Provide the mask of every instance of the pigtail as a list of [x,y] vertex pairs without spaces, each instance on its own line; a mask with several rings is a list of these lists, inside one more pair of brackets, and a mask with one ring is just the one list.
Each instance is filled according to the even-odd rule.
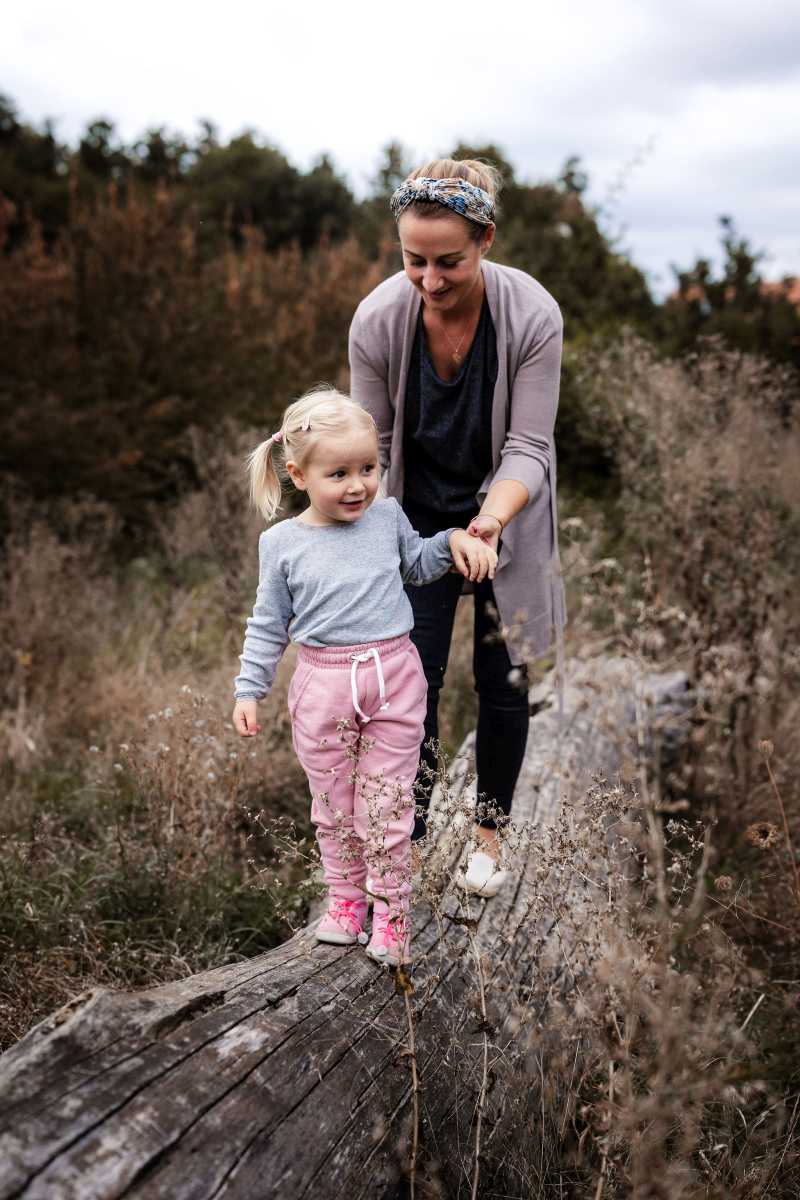
[[269,523],[279,509],[282,496],[282,483],[274,462],[273,451],[274,443],[282,441],[282,436],[279,432],[267,439],[256,447],[246,458],[250,484],[250,495],[252,503],[264,516]]
[[[377,438],[377,431],[372,417],[349,397],[328,386],[320,385],[305,394],[287,408],[283,416],[280,430],[260,444],[247,457],[251,501],[270,523],[280,509],[282,496],[281,467],[287,459],[302,469],[317,441],[327,434],[338,435],[350,428],[368,429]],[[281,463],[275,462],[276,444],[280,446],[285,460]]]

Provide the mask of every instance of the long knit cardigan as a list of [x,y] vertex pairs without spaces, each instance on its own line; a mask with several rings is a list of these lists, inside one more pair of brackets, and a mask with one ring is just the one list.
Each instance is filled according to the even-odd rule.
[[[492,484],[509,478],[520,482],[528,489],[529,501],[503,532],[494,592],[502,625],[513,632],[506,640],[513,665],[544,653],[566,620],[558,552],[556,498],[556,461],[553,432],[558,400],[563,323],[557,303],[537,281],[520,270],[486,261],[481,263],[487,299],[497,338],[498,370],[492,405],[492,467],[477,494],[481,502]],[[359,305],[351,323],[349,345],[352,396],[373,416],[379,432],[381,460],[387,493],[402,501],[404,476],[403,439],[406,384],[421,299],[403,271],[380,283]]]

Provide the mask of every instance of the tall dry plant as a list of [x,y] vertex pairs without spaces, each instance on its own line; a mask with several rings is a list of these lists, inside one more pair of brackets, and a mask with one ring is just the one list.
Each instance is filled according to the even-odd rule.
[[[672,999],[662,1013],[666,1052],[660,1073],[648,1075],[651,1091],[623,1113],[615,1063],[605,1083],[596,1077],[608,1123],[606,1194],[750,1196],[794,1194],[797,1172],[796,982],[800,957],[800,898],[795,830],[800,817],[799,758],[795,730],[800,712],[800,611],[795,598],[800,558],[800,415],[797,374],[709,344],[704,353],[681,362],[660,361],[644,343],[630,336],[586,361],[587,410],[617,463],[619,490],[613,558],[599,530],[578,519],[569,520],[564,560],[571,573],[575,640],[593,651],[624,652],[645,668],[686,670],[696,697],[688,749],[664,776],[648,781],[655,807],[666,814],[650,832],[656,836],[670,813],[693,813],[709,824],[706,882],[697,892],[700,932],[707,926],[732,952],[723,971],[716,951],[694,961],[688,993],[710,997],[722,971],[723,984],[705,1018]],[[741,1064],[741,1083],[708,1090],[708,1065],[729,1061],[721,1050],[708,1055],[714,1026],[728,1022],[732,1046],[737,1028],[747,1029],[751,1056]],[[674,1105],[695,1105],[691,1090],[701,1101],[694,1127],[694,1151],[681,1150],[687,1122]],[[660,1106],[666,1158],[660,1163],[648,1147]],[[636,1158],[612,1179],[611,1159],[637,1145]],[[635,1136],[635,1120],[651,1111],[645,1141]],[[696,1065],[677,1068],[693,1045]],[[730,1123],[716,1124],[727,1100]]]
[[[290,655],[267,705],[269,734],[245,753],[230,725],[232,685],[244,625],[256,584],[258,522],[248,514],[244,456],[257,436],[225,427],[215,436],[194,430],[190,441],[203,487],[153,518],[158,541],[148,555],[120,563],[114,553],[118,520],[107,506],[86,500],[60,505],[57,534],[38,508],[17,498],[7,505],[10,526],[0,571],[0,771],[4,800],[0,816],[0,954],[5,960],[0,995],[0,1043],[6,1044],[71,995],[93,984],[128,986],[165,981],[274,944],[287,933],[272,904],[250,886],[247,809],[260,804],[307,822],[305,780],[292,754],[284,701]],[[286,889],[305,903],[289,870]],[[261,859],[274,851],[261,843]]]
[[766,781],[757,746],[766,737],[775,742],[777,758],[786,764],[780,780],[794,811],[800,804],[800,794],[788,776],[797,778],[794,728],[800,715],[800,608],[795,601],[800,562],[800,388],[796,372],[709,344],[704,353],[681,362],[660,361],[646,344],[631,336],[587,361],[584,383],[589,398],[588,411],[615,457],[619,478],[618,518],[622,534],[615,555],[633,569],[582,601],[584,614],[592,605],[617,638],[657,660],[678,656],[705,698],[707,720],[697,739],[714,742],[714,770],[705,754],[706,791],[726,790],[719,798],[719,815],[742,808],[751,814],[754,793],[766,796]]

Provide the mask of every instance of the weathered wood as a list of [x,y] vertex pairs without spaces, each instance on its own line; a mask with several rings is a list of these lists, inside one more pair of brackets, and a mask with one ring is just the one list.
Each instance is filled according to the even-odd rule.
[[[112,1197],[248,1200],[264,1197],[393,1197],[407,1171],[412,1105],[407,1004],[413,1013],[419,1083],[421,1171],[439,1171],[454,1194],[465,1181],[482,1071],[474,955],[480,955],[489,982],[521,993],[540,966],[551,923],[529,920],[531,896],[519,871],[496,899],[485,903],[448,894],[440,905],[415,909],[413,996],[399,994],[393,977],[377,968],[360,950],[318,945],[309,927],[273,952],[140,993],[91,992],[77,999],[33,1030],[0,1059],[0,1197],[44,1200],[108,1200]],[[555,819],[565,791],[576,797],[595,771],[611,775],[624,768],[638,711],[648,703],[661,716],[680,718],[686,707],[686,679],[680,675],[642,679],[624,662],[569,663],[561,713],[551,679],[536,694],[527,753],[515,801],[515,821],[545,825]],[[464,787],[470,738],[454,766],[455,788]]]

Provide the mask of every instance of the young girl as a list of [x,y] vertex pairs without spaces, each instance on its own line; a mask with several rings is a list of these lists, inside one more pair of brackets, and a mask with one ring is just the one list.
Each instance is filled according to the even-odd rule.
[[367,953],[378,962],[395,965],[409,956],[410,837],[414,819],[413,785],[423,736],[427,687],[419,657],[408,635],[414,619],[402,582],[420,586],[442,577],[453,565],[471,581],[493,577],[497,559],[492,548],[454,527],[423,539],[415,532],[395,499],[378,498],[378,438],[373,419],[351,399],[332,389],[317,389],[288,407],[279,431],[258,446],[249,459],[252,500],[270,522],[281,504],[281,484],[274,461],[277,448],[293,486],[307,493],[309,505],[300,516],[273,524],[259,537],[260,579],[253,615],[249,619],[235,692],[234,726],[243,737],[258,733],[257,703],[270,691],[278,662],[290,639],[300,646],[288,697],[294,747],[308,778],[322,866],[329,893],[328,910],[316,929],[317,940],[339,944],[365,942],[366,877],[376,898]]

